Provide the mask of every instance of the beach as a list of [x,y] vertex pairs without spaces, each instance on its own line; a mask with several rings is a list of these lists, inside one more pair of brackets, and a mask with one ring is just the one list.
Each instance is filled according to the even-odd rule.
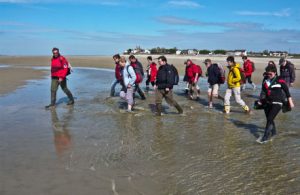
[[[0,56],[0,64],[5,65],[10,65],[10,67],[6,67],[1,69],[0,73],[1,77],[1,81],[5,83],[4,85],[1,85],[0,94],[4,94],[13,90],[23,85],[25,82],[27,80],[39,78],[50,74],[51,73],[39,70],[30,71],[27,67],[46,66],[50,67],[50,61],[51,57],[41,56],[31,56],[27,57],[15,56]],[[66,56],[69,61],[74,68],[79,67],[86,67],[103,68],[114,69],[114,63],[111,56]],[[174,64],[178,69],[180,75],[183,75],[185,70],[184,61],[188,59],[193,60],[196,64],[201,65],[203,71],[207,70],[202,62],[207,58],[211,58],[214,63],[219,63],[226,67],[226,56],[184,56],[166,55],[169,64]],[[257,84],[260,84],[262,80],[262,76],[265,67],[269,60],[274,60],[278,65],[279,58],[249,58],[255,62],[256,70],[252,77],[254,82]],[[300,59],[291,59],[297,69],[296,73],[296,77],[299,78],[300,76]],[[147,65],[146,55],[136,55],[137,59],[141,61],[145,69]],[[236,57],[236,61],[242,65],[241,57]],[[300,86],[300,82],[296,82],[294,87],[299,88]],[[153,58],[156,58],[160,55],[153,55]]]
[[[75,98],[75,106],[66,106],[68,100],[62,90],[58,90],[56,108],[45,110],[44,106],[50,103],[50,76],[49,57],[1,57],[0,59],[0,80],[8,85],[1,85],[0,108],[0,147],[1,165],[0,169],[1,195],[30,194],[45,194],[49,195],[68,194],[123,194],[127,195],[146,194],[299,194],[300,190],[300,141],[299,126],[300,108],[297,103],[300,99],[300,92],[298,84],[290,90],[296,105],[292,112],[280,113],[275,121],[278,133],[271,142],[262,145],[257,143],[256,139],[263,134],[266,121],[263,110],[255,110],[252,115],[245,114],[240,106],[233,102],[231,114],[223,115],[223,101],[215,100],[214,109],[207,109],[207,82],[205,77],[200,79],[201,96],[199,101],[188,100],[184,93],[185,83],[181,82],[174,89],[174,97],[183,108],[185,115],[178,115],[173,107],[163,103],[164,116],[158,117],[154,116],[155,96],[152,90],[147,95],[147,101],[142,101],[137,95],[134,113],[125,113],[126,103],[117,96],[109,99],[110,86],[114,76],[112,57],[84,56],[66,56],[74,67],[74,71],[68,78],[68,86]],[[259,96],[260,86],[254,91],[249,87],[241,95],[250,108]],[[264,65],[269,60],[256,58],[255,82],[259,85]],[[183,62],[187,57],[168,56],[169,62],[175,64],[183,75]],[[189,57],[204,68],[202,62],[206,57]],[[224,64],[226,57],[216,57],[211,60]],[[220,94],[225,95],[226,85],[221,85]],[[145,56],[137,56],[146,66]],[[121,86],[116,87],[118,93]],[[297,66],[298,62],[292,60]]]

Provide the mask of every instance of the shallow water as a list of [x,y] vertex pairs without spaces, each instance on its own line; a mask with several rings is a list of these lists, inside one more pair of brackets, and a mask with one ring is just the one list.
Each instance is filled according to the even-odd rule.
[[[222,115],[220,101],[212,111],[206,108],[205,80],[201,81],[202,96],[200,101],[188,101],[182,94],[183,84],[175,90],[179,104],[183,106],[186,116],[178,116],[175,109],[164,104],[166,115],[159,117],[153,117],[153,94],[150,94],[147,101],[142,101],[137,98],[137,110],[132,114],[123,113],[124,103],[118,98],[107,98],[113,73],[109,71],[94,69],[75,69],[69,79],[69,87],[77,99],[73,108],[65,105],[67,99],[59,89],[57,109],[45,110],[44,106],[49,103],[50,89],[50,79],[31,81],[24,87],[8,95],[0,97],[0,194],[126,194],[130,195],[137,194],[300,194],[300,157],[299,106],[287,114],[280,114],[276,119],[278,134],[271,143],[260,145],[254,141],[262,134],[265,124],[265,118],[262,111],[255,111],[251,116],[243,114],[240,108],[233,102],[233,112],[229,115]],[[248,104],[252,104],[260,91],[253,92],[248,89],[243,96]],[[300,99],[300,91],[294,88],[291,92],[297,103]],[[221,95],[225,89],[223,85]]]

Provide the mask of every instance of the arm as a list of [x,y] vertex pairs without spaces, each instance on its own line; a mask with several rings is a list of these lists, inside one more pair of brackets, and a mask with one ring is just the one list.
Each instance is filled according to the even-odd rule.
[[129,83],[129,85],[133,86],[135,83],[136,79],[136,75],[134,70],[132,66],[129,66],[128,69],[128,74],[130,74]]
[[59,81],[61,81],[65,79],[68,72],[68,67],[69,63],[66,58],[65,58],[61,56],[60,58],[61,64],[60,74]]
[[235,67],[235,68],[232,69],[233,73],[235,76],[236,77],[232,79],[232,82],[235,83],[239,82],[241,79],[241,77],[239,69]]
[[288,100],[289,104],[291,108],[294,108],[294,105],[293,100],[290,94],[288,86],[287,87],[286,83],[282,82],[284,83],[281,83],[282,88],[285,93]]
[[295,70],[293,65],[292,64],[289,68],[290,74],[291,72],[290,77],[291,77],[290,80],[291,84],[293,84],[295,80],[295,76],[296,78],[295,74]]

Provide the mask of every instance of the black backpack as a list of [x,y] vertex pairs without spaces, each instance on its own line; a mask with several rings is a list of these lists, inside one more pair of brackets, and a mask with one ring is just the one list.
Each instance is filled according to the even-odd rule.
[[170,84],[174,85],[178,85],[179,81],[179,76],[178,71],[174,65],[172,64],[170,65],[168,66],[170,66],[169,73],[171,75],[169,75],[171,79],[171,83]]
[[142,65],[138,60],[136,63],[136,67],[134,67],[136,71],[140,73],[142,76],[143,78],[144,76],[144,70]]

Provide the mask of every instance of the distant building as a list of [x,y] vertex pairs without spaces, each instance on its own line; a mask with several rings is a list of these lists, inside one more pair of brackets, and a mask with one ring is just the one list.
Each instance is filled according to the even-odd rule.
[[269,54],[270,56],[277,57],[284,57],[288,56],[288,52],[284,51],[270,51]]
[[227,51],[226,55],[241,56],[247,56],[247,51],[245,50],[234,50],[232,51]]
[[194,49],[189,49],[188,51],[188,55],[197,55],[198,53],[198,51]]
[[182,51],[181,50],[177,50],[176,53],[176,55],[181,55],[182,53]]

